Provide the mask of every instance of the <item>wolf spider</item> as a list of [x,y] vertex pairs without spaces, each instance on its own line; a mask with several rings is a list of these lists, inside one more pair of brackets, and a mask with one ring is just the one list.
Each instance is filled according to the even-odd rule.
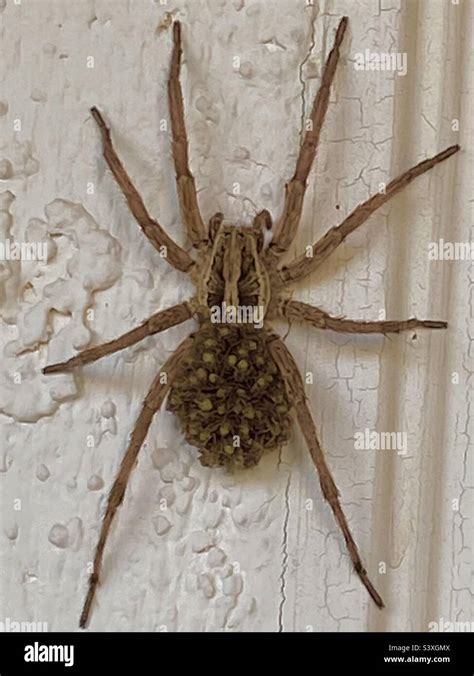
[[[351,234],[378,209],[413,180],[459,150],[457,144],[409,169],[386,186],[386,191],[374,195],[361,204],[337,226],[332,228],[312,246],[312,256],[302,255],[283,265],[280,261],[295,238],[300,219],[307,181],[316,151],[348,19],[343,17],[336,31],[335,40],[324,67],[321,83],[312,107],[310,128],[305,133],[292,178],[286,186],[283,213],[274,228],[268,210],[259,211],[250,227],[224,226],[222,213],[216,213],[206,226],[199,210],[194,179],[189,168],[188,146],[179,76],[182,50],[180,22],[173,22],[173,47],[168,88],[173,154],[181,214],[189,238],[197,253],[196,259],[169,237],[156,220],[152,219],[114,149],[109,129],[96,106],[90,110],[102,136],[104,158],[122,191],[132,213],[145,235],[173,267],[190,276],[197,288],[194,298],[154,314],[141,325],[105,344],[87,349],[67,361],[44,367],[44,374],[66,372],[118,351],[194,317],[200,327],[180,344],[155,378],[146,397],[108,499],[79,626],[86,627],[101,572],[104,550],[112,521],[121,502],[140,449],[156,412],[169,394],[169,407],[179,415],[187,441],[201,450],[200,462],[208,466],[253,466],[265,451],[278,447],[287,440],[290,427],[290,410],[294,411],[317,470],[324,499],[328,501],[344,538],[354,569],[378,608],[384,608],[383,600],[368,577],[339,500],[339,492],[328,467],[306,399],[303,381],[294,359],[280,337],[270,330],[267,321],[278,317],[306,322],[317,328],[350,333],[396,333],[417,328],[446,329],[445,321],[419,320],[364,321],[332,316],[319,308],[289,298],[286,287],[309,276]],[[218,326],[210,321],[211,308],[220,303],[236,307],[244,305],[264,308],[266,322],[261,331],[253,325],[223,324]],[[270,244],[264,245],[264,230],[274,230]]]

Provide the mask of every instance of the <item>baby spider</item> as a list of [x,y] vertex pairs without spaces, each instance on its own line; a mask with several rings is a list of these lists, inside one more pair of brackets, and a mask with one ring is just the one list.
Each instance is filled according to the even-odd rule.
[[[339,492],[328,468],[306,399],[302,377],[293,358],[281,338],[270,329],[268,322],[278,317],[307,322],[317,328],[350,333],[392,333],[418,328],[441,329],[448,327],[445,321],[420,320],[362,321],[332,316],[319,308],[289,298],[288,286],[307,277],[355,230],[376,210],[414,179],[460,150],[457,144],[411,168],[387,185],[385,192],[373,195],[313,245],[311,258],[304,254],[282,265],[281,260],[295,238],[300,219],[307,180],[314,159],[348,19],[341,18],[311,112],[311,124],[300,148],[294,175],[286,186],[283,213],[274,228],[270,244],[264,246],[264,232],[274,227],[268,210],[259,211],[250,227],[224,226],[222,213],[216,213],[206,226],[199,209],[194,180],[188,164],[188,147],[179,74],[181,58],[181,29],[178,21],[173,23],[173,47],[168,88],[172,135],[172,147],[182,219],[196,254],[195,258],[175,243],[148,213],[142,199],[132,183],[114,149],[109,129],[97,107],[90,110],[102,136],[104,158],[122,191],[132,213],[145,235],[173,267],[189,275],[197,287],[194,297],[151,316],[146,322],[108,343],[82,351],[68,361],[44,367],[43,374],[66,372],[94,361],[194,317],[200,327],[180,344],[155,378],[146,397],[108,499],[80,623],[85,628],[100,576],[104,551],[111,524],[124,495],[132,470],[154,416],[169,394],[168,407],[178,415],[187,441],[200,450],[200,461],[204,466],[247,467],[257,464],[264,452],[277,448],[287,441],[291,425],[291,411],[295,413],[317,470],[324,497],[328,502],[341,529],[354,569],[376,605],[382,609],[385,604],[368,577],[339,500]],[[227,309],[262,309],[263,325],[253,321],[257,313],[250,313],[248,323],[228,316]],[[215,323],[214,308],[223,308],[224,321]]]

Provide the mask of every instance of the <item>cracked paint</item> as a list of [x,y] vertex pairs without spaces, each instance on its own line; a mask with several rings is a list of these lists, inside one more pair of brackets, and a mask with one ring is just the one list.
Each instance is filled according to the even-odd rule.
[[286,595],[285,591],[286,585],[286,578],[288,567],[288,526],[290,519],[290,498],[291,468],[288,472],[288,479],[285,491],[285,513],[283,523],[282,546],[281,544],[282,558],[280,580],[281,583],[280,588],[281,599],[278,611],[278,631],[283,633],[284,629],[283,619],[284,615],[284,607],[286,600]]

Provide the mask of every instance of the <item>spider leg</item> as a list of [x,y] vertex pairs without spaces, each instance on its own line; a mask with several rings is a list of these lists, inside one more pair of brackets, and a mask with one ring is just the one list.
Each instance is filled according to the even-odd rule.
[[417,177],[428,171],[437,164],[452,156],[461,148],[457,144],[449,147],[435,156],[421,162],[390,182],[383,193],[377,193],[364,202],[358,205],[354,211],[338,226],[332,228],[317,242],[313,245],[311,257],[304,254],[298,257],[281,269],[281,276],[286,283],[299,281],[314,271],[339,245],[346,237],[361,225],[378,209]]
[[372,333],[398,333],[402,331],[420,328],[437,329],[447,328],[447,322],[434,320],[420,320],[413,318],[398,321],[392,320],[369,321],[348,319],[341,317],[335,317],[314,306],[298,301],[289,300],[282,306],[281,313],[288,320],[306,321],[316,328],[325,329],[341,332],[365,334]]
[[117,352],[138,342],[149,336],[163,331],[181,323],[192,317],[193,313],[191,301],[179,304],[157,313],[148,318],[144,323],[119,337],[104,344],[86,349],[64,362],[48,365],[42,371],[44,375],[70,371],[76,367],[91,363],[107,355]]
[[364,567],[339,500],[339,492],[327,464],[317,436],[316,429],[311,414],[307,405],[303,382],[297,366],[291,354],[282,341],[278,338],[269,344],[270,351],[286,382],[289,395],[295,408],[297,418],[310,452],[312,458],[318,472],[322,491],[332,510],[345,539],[347,549],[355,570],[361,581],[376,605],[380,608],[384,607],[383,601],[370,580]]
[[[106,511],[102,523],[100,535],[96,548],[93,566],[93,571],[90,577],[88,591],[80,618],[80,627],[84,628],[88,621],[93,600],[100,577],[104,550],[111,525],[118,508],[122,502],[129,479],[140,449],[146,437],[149,428],[155,414],[160,408],[175,378],[181,363],[192,343],[192,338],[188,337],[181,343],[177,349],[166,362],[162,370],[156,377],[144,401],[143,407],[136,422],[127,450],[122,460],[119,471],[109,495]],[[162,382],[164,374],[166,374],[166,383]]]
[[268,249],[267,259],[270,264],[275,264],[279,256],[288,250],[296,234],[301,215],[306,187],[306,182],[314,160],[325,115],[328,107],[331,84],[334,78],[339,57],[339,51],[349,19],[343,16],[338,26],[333,46],[326,61],[322,75],[321,84],[314,101],[310,119],[310,125],[306,133],[300,149],[293,178],[286,186],[283,213],[276,227],[273,239]]
[[177,20],[173,24],[173,49],[171,61],[170,76],[168,82],[168,97],[171,121],[172,139],[172,151],[176,173],[177,188],[183,221],[187,229],[188,235],[194,247],[200,248],[208,244],[208,233],[199,209],[194,178],[189,168],[188,145],[184,116],[184,110],[181,86],[179,78],[182,52],[181,41],[181,25]]
[[131,181],[113,146],[109,129],[106,124],[99,110],[95,106],[90,109],[93,117],[99,127],[102,136],[104,157],[109,167],[125,197],[131,212],[144,233],[154,246],[172,266],[181,271],[188,272],[194,263],[190,255],[170,238],[156,220],[152,219],[148,213],[140,195]]

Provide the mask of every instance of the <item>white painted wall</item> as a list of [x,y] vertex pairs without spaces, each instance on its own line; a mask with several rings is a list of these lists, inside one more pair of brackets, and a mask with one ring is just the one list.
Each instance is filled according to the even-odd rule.
[[[337,314],[363,319],[420,317],[448,319],[449,331],[384,337],[343,336],[292,325],[287,341],[303,372],[314,371],[315,381],[306,391],[351,524],[371,573],[386,600],[386,611],[374,609],[354,573],[298,430],[281,454],[267,457],[256,469],[232,476],[202,468],[168,412],[157,415],[109,541],[102,580],[90,627],[94,630],[242,631],[427,630],[429,621],[471,619],[472,519],[472,261],[429,262],[426,250],[430,242],[472,240],[472,114],[473,92],[472,1],[320,1],[308,7],[303,0],[125,1],[1,0],[0,173],[1,238],[49,242],[49,264],[0,262],[1,337],[0,392],[1,571],[0,619],[47,621],[50,630],[76,630],[105,501],[151,377],[192,326],[191,322],[69,376],[42,377],[40,367],[123,333],[154,312],[189,296],[192,287],[182,275],[168,267],[140,232],[102,159],[99,134],[87,110],[96,103],[110,121],[117,150],[151,211],[179,242],[185,241],[177,204],[168,132],[160,131],[160,121],[168,119],[166,84],[170,53],[170,30],[156,30],[169,11],[183,22],[184,54],[183,83],[192,165],[205,218],[221,209],[232,223],[248,222],[259,208],[268,208],[276,219],[282,206],[284,182],[291,176],[301,130],[340,16],[349,14],[350,22],[315,169],[311,175],[301,229],[292,253],[299,252],[390,178],[454,142],[460,142],[464,151],[410,186],[345,243],[295,296]],[[354,434],[367,429],[408,433],[408,452],[355,450]],[[407,52],[408,74],[354,70],[356,52]],[[452,119],[460,119],[460,132],[452,131]]]

